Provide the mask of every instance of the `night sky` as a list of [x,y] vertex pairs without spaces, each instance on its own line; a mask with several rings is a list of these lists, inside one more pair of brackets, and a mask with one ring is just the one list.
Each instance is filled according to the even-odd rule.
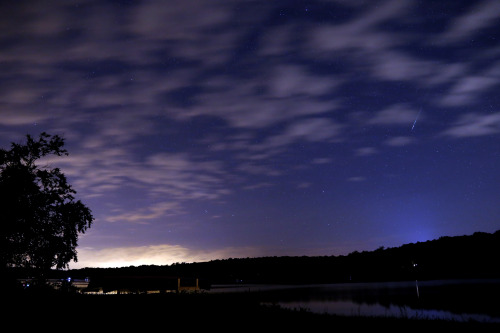
[[165,264],[240,257],[341,255],[477,232],[495,232],[500,225],[500,1],[401,1],[342,0],[316,1],[185,0],[125,1],[5,1],[0,3],[0,146],[8,149],[10,142],[22,142],[27,134],[37,136],[43,131],[64,136],[69,157],[47,159],[40,164],[61,168],[81,199],[93,212],[95,223],[79,240],[78,262],[69,268]]

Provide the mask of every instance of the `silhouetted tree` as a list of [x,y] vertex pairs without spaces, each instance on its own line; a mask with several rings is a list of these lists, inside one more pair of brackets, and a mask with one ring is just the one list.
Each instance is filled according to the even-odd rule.
[[28,269],[39,278],[43,278],[44,274],[54,268],[67,268],[70,261],[77,260],[76,247],[79,233],[84,233],[91,225],[93,218],[90,210],[80,201],[75,200],[74,196],[75,192],[67,181],[65,176],[58,168],[40,167],[35,163],[41,158],[51,155],[67,155],[67,151],[63,148],[64,140],[56,135],[52,136],[46,133],[42,133],[37,140],[27,134],[27,139],[25,144],[12,143],[10,150],[0,149],[0,230],[1,268],[15,267]]

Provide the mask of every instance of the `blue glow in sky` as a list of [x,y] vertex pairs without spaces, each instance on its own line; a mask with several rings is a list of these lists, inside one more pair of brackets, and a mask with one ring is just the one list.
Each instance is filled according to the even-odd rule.
[[43,131],[64,136],[70,156],[43,161],[62,168],[83,202],[91,208],[96,219],[91,229],[79,239],[79,262],[69,267],[165,264],[237,257],[296,255],[338,255],[448,236],[497,231],[500,227],[500,94],[500,1],[361,1],[238,1],[234,0],[132,1],[3,1],[0,6],[0,146]]

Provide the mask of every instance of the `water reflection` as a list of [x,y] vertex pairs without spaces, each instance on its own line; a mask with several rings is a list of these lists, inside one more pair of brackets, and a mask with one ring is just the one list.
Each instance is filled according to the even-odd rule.
[[403,306],[389,305],[356,303],[352,301],[344,300],[330,301],[318,300],[320,301],[292,302],[279,302],[282,307],[296,310],[305,309],[317,313],[324,313],[348,316],[375,316],[396,317],[420,319],[440,319],[460,321],[469,321],[471,320],[483,322],[500,322],[500,318],[494,318],[487,315],[477,314],[455,314],[447,311],[431,309],[413,309],[407,306]]
[[500,308],[497,303],[500,298],[500,280],[441,280],[437,281],[418,281],[418,290],[416,281],[373,283],[358,283],[304,286],[276,286],[260,285],[232,286],[235,288],[221,288],[217,291],[264,292],[269,292],[267,302],[293,309],[305,309],[319,313],[327,313],[340,315],[383,316],[392,316],[410,318],[441,319],[463,321],[500,322]]
[[418,281],[346,284],[315,286],[295,299],[283,299],[278,303],[284,307],[308,309],[313,312],[343,315],[381,316],[392,316],[410,318],[445,319],[449,320],[464,321],[500,322],[500,308],[497,304],[500,294],[500,280],[440,280],[438,281]]

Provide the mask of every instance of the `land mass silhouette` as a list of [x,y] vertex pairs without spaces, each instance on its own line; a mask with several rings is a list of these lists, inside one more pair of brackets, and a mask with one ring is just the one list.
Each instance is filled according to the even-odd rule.
[[430,241],[405,244],[399,247],[387,248],[381,247],[373,251],[353,252],[347,255],[333,256],[282,256],[247,258],[233,258],[191,263],[177,263],[170,265],[148,265],[111,268],[85,268],[66,271],[55,271],[54,274],[86,278],[97,283],[103,278],[124,277],[181,277],[187,279],[199,279],[201,288],[209,289],[212,284],[299,284],[392,281],[450,279],[500,278],[500,230],[493,233],[477,232],[471,235],[455,236],[451,237],[445,236]]

